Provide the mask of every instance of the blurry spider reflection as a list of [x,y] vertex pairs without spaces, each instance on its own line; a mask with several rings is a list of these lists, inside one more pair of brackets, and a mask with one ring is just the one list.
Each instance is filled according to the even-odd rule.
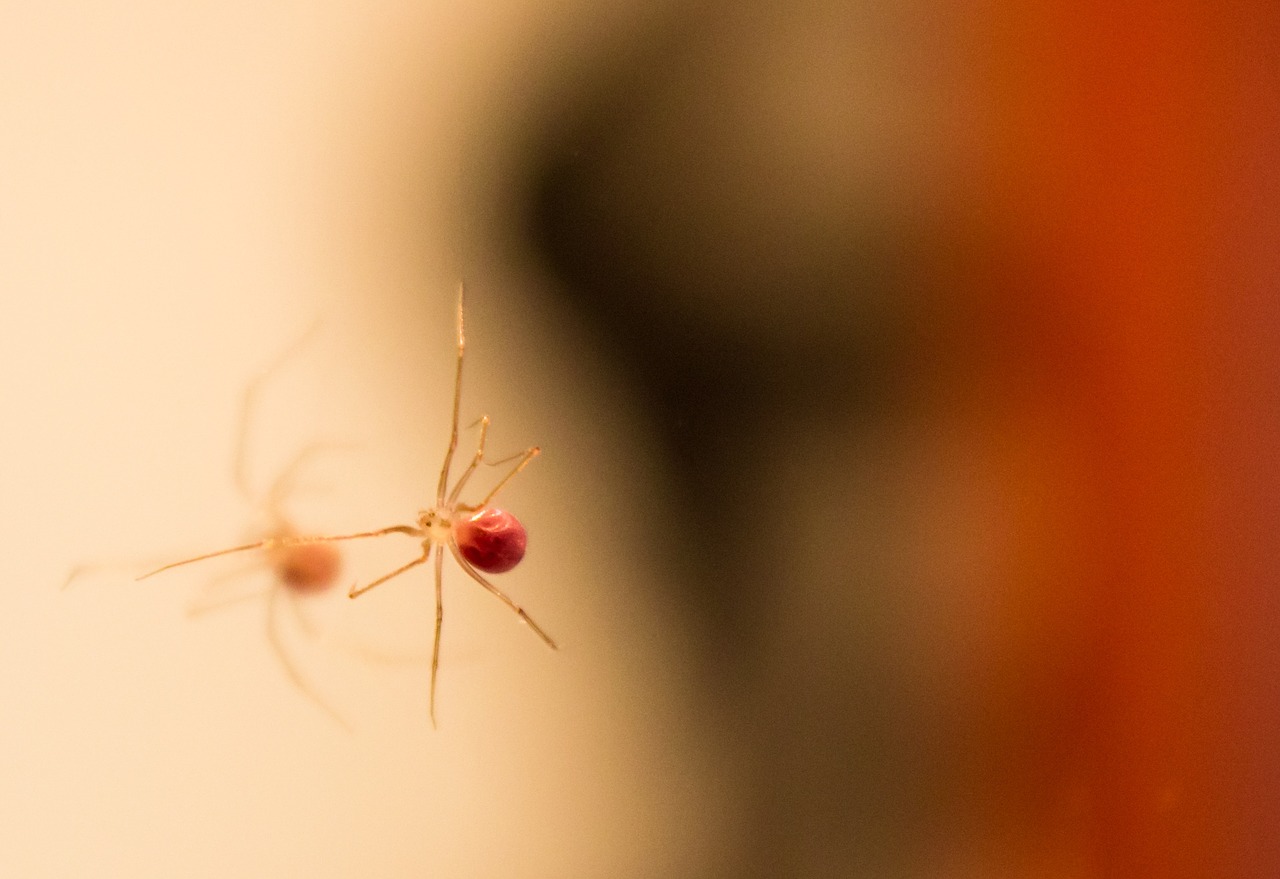
[[682,508],[690,592],[725,715],[746,741],[747,837],[730,876],[1270,875],[1277,848],[1257,831],[1275,823],[1277,790],[1251,791],[1264,753],[1255,724],[1276,715],[1245,682],[1277,670],[1266,632],[1277,620],[1262,585],[1277,572],[1265,552],[1264,490],[1277,476],[1264,436],[1275,423],[1250,416],[1276,366],[1262,339],[1277,310],[1258,294],[1280,279],[1258,228],[1275,229],[1279,195],[1241,174],[1280,133],[1258,83],[1274,81],[1276,62],[1246,37],[1278,23],[1256,3],[1241,20],[1045,3],[1033,14],[997,7],[983,19],[943,4],[912,4],[893,10],[804,1],[777,12],[763,4],[721,6],[656,35],[636,66],[601,77],[576,125],[546,133],[527,169],[538,182],[525,227],[538,252],[617,352],[665,439]]

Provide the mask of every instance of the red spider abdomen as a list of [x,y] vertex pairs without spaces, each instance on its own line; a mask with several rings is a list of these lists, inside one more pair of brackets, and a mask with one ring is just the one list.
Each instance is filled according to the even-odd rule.
[[488,573],[502,573],[515,567],[524,556],[527,545],[527,532],[514,515],[504,510],[489,508],[480,510],[454,523],[453,528],[454,539],[461,554],[475,568]]

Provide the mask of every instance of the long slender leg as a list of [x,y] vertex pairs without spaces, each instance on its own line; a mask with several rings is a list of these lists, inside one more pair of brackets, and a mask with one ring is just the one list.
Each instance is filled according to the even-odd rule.
[[304,465],[320,452],[353,449],[355,444],[331,442],[316,442],[308,445],[301,449],[275,479],[265,495],[263,507],[268,515],[276,521],[285,521],[281,508],[284,500],[296,487],[298,474]]
[[289,605],[295,621],[301,631],[309,638],[315,640],[319,638],[319,633],[317,627],[311,618],[303,609],[303,600],[296,589],[286,587],[282,587],[287,594]]
[[253,543],[221,550],[168,564],[137,577],[138,582],[170,569],[230,554],[257,549],[272,549],[311,543],[328,542],[376,537],[394,533],[401,533],[417,537],[423,536],[421,529],[411,526],[398,525],[375,530],[344,535],[312,537],[270,537]]
[[165,565],[140,576],[135,581],[141,581],[167,570],[177,567],[231,554],[262,548],[270,548],[277,543],[277,538],[266,538],[256,542],[213,552]]
[[275,587],[270,590],[267,601],[266,628],[268,641],[289,678],[299,690],[349,732],[354,731],[349,722],[323,700],[312,688],[298,670],[285,647],[279,633],[277,609],[278,596],[283,587]]
[[504,465],[512,461],[522,458],[528,454],[529,450],[526,449],[507,456],[503,458],[491,461],[487,460],[481,462],[491,467],[496,467]]
[[469,576],[494,595],[516,613],[518,617],[526,623],[540,639],[544,641],[552,650],[558,649],[556,644],[536,622],[531,618],[527,612],[497,587],[486,579],[465,559],[454,545],[450,543],[450,548],[459,565]]
[[349,598],[355,598],[384,583],[427,561],[430,554],[431,544],[425,541],[422,556],[363,586],[353,586],[349,592]]
[[465,344],[464,321],[464,284],[460,281],[458,289],[457,320],[457,359],[454,394],[452,410],[450,439],[442,466],[437,495],[437,506],[444,506],[448,481],[453,456],[458,443],[460,400]]
[[231,596],[217,595],[217,589],[225,583],[243,577],[261,566],[257,563],[251,563],[225,572],[211,579],[205,583],[197,600],[188,606],[186,615],[190,618],[202,615],[208,612],[224,608],[252,598],[260,598],[263,594],[263,589],[258,589],[247,592],[240,592]]
[[111,571],[130,572],[145,564],[151,565],[160,563],[167,556],[155,556],[144,559],[135,558],[131,560],[115,559],[104,561],[79,563],[70,569],[60,589],[66,590],[78,580],[94,575]]
[[331,633],[320,631],[311,615],[305,609],[306,599],[295,590],[288,590],[289,604],[299,628],[310,638],[328,648],[337,648],[364,661],[385,664],[424,664],[428,659],[424,653],[408,654],[383,652],[349,639],[332,637]]
[[435,699],[441,639],[443,613],[442,596],[442,574],[443,552],[442,547],[436,547],[434,574],[435,598],[435,624],[430,679],[429,712],[433,729],[436,729]]
[[[478,440],[476,453],[448,496],[447,506],[455,506],[467,482],[481,463],[496,467],[518,459],[530,459],[540,452],[536,449],[528,449],[495,461],[484,461],[484,455],[487,431],[490,424],[490,420],[487,415],[480,419],[481,428]],[[514,476],[514,472],[505,477],[499,488]],[[522,460],[516,471],[526,465],[528,461]],[[491,499],[498,489],[494,489],[486,500]],[[480,509],[486,504],[482,504],[473,509]]]
[[87,574],[109,566],[98,564],[81,563],[74,566],[69,570],[67,575],[61,586],[61,590],[66,590],[74,581]]
[[531,447],[523,453],[518,463],[490,492],[475,508],[482,509],[486,508],[499,491],[530,463],[536,457],[540,454],[540,447]]
[[308,343],[320,326],[320,321],[317,319],[252,379],[245,388],[242,397],[233,456],[233,479],[245,499],[252,499],[254,493],[250,487],[247,472],[247,450],[249,434],[249,425],[256,406],[256,398],[262,387],[283,365]]
[[198,602],[189,605],[186,611],[188,618],[193,618],[251,600],[262,598],[273,586],[266,589],[261,589],[254,591],[236,594],[228,597]]
[[464,486],[483,460],[487,432],[490,422],[486,414],[479,421],[480,427],[476,452],[473,458],[461,475],[447,499],[447,503],[450,507],[455,504]]

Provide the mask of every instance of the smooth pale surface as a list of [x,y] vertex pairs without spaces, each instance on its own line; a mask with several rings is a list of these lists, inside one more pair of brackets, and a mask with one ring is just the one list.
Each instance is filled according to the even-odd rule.
[[[583,363],[594,356],[524,273],[458,250],[445,193],[457,185],[460,138],[479,96],[517,79],[509,68],[565,25],[535,5],[353,4],[50,4],[19,0],[6,4],[0,38],[0,170],[1,409],[0,514],[6,546],[0,619],[0,874],[8,876],[371,876],[530,877],[695,875],[717,854],[727,812],[710,734],[690,717],[695,689],[687,647],[651,537],[660,498],[638,481],[648,454],[625,409]],[[357,728],[348,735],[292,687],[266,643],[262,602],[246,600],[190,620],[184,611],[209,590],[256,591],[270,582],[251,556],[209,561],[135,584],[133,575],[162,563],[254,539],[252,512],[232,488],[229,459],[244,385],[318,317],[323,329],[265,388],[251,428],[250,481],[261,488],[311,441],[352,442],[356,448],[319,457],[288,506],[300,531],[343,532],[409,523],[434,494],[452,393],[454,284],[464,274],[472,284],[464,425],[490,412],[495,453],[541,443],[545,454],[503,492],[536,537],[537,552],[503,583],[563,645],[553,653],[449,562],[436,733],[426,717],[431,608],[430,567],[419,568],[353,602],[342,593],[414,558],[418,545],[395,535],[347,548],[340,587],[304,604],[318,642],[285,617],[284,636],[315,689]],[[105,564],[60,592],[68,568],[87,561]],[[571,515],[589,496],[592,516]]]

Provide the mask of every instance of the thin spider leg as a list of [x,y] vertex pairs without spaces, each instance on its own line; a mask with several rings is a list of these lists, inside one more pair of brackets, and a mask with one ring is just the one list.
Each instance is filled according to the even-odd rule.
[[247,473],[247,451],[250,422],[256,407],[256,398],[265,383],[314,336],[321,323],[318,318],[301,334],[281,352],[248,383],[242,395],[233,456],[233,476],[236,486],[247,500],[253,497]]
[[353,586],[349,592],[349,598],[355,598],[384,583],[427,561],[430,554],[431,545],[429,541],[424,543],[423,555],[368,584],[360,587]]
[[465,484],[483,460],[485,442],[490,421],[487,415],[481,417],[479,422],[480,426],[476,452],[473,458],[461,475],[447,499],[447,503],[450,507],[455,504]]
[[241,577],[261,566],[257,563],[241,566],[233,570],[225,572],[213,578],[205,583],[197,600],[188,606],[186,615],[190,618],[202,615],[207,612],[233,605],[252,598],[257,598],[263,596],[263,590],[259,589],[247,592],[242,592],[228,596],[217,596],[217,590],[222,584]]
[[[477,468],[482,463],[488,466],[500,466],[520,458],[528,456],[531,450],[525,450],[495,461],[484,460],[484,454],[487,430],[490,424],[490,419],[486,414],[477,423],[481,424],[476,453],[472,461],[460,477],[447,499],[447,503],[450,507],[456,504],[466,483]],[[496,489],[490,496],[496,493]]]
[[135,578],[135,581],[141,581],[160,573],[173,568],[231,554],[262,548],[270,548],[277,543],[277,538],[267,538],[250,544],[229,548],[168,564]]
[[84,575],[98,569],[99,565],[82,564],[78,564],[70,569],[60,588],[62,590],[66,590],[75,580]]
[[267,550],[305,544],[377,537],[393,533],[402,533],[417,537],[423,536],[421,530],[412,526],[397,525],[372,531],[334,536],[304,537],[270,537],[253,543],[221,550],[165,565],[136,578],[136,581],[141,581],[167,570],[181,566],[235,553],[262,548]]
[[528,449],[522,454],[518,463],[490,492],[474,509],[485,509],[502,488],[529,464],[532,460],[540,454],[540,448],[535,446]]
[[435,625],[430,679],[429,712],[433,729],[437,728],[436,724],[435,707],[436,686],[439,662],[443,614],[442,595],[442,579],[443,547],[436,547],[434,574],[435,600]]
[[263,507],[269,516],[275,521],[282,522],[285,518],[281,509],[284,499],[296,489],[297,477],[304,465],[318,453],[327,451],[348,450],[354,448],[354,443],[316,442],[301,449],[273,482],[265,496]]
[[464,284],[460,281],[458,289],[457,322],[457,359],[454,394],[452,409],[450,440],[446,452],[438,485],[436,506],[443,506],[446,498],[448,480],[453,456],[458,443],[460,399],[465,348],[464,319]]
[[60,589],[66,590],[76,581],[88,576],[111,571],[129,572],[136,569],[143,564],[158,564],[167,556],[155,556],[144,559],[134,559],[130,560],[116,559],[105,561],[80,563],[71,568]]
[[211,612],[219,610],[254,599],[261,599],[273,586],[266,589],[260,589],[256,591],[242,593],[218,599],[214,599],[189,605],[186,611],[188,618],[195,618]]
[[76,565],[70,569],[60,588],[65,591],[74,581],[87,574],[103,569],[111,567],[109,564],[96,564],[82,563]]
[[277,611],[276,606],[281,588],[277,587],[270,590],[267,601],[266,630],[269,642],[287,675],[299,690],[349,732],[354,732],[353,728],[347,720],[321,698],[300,673],[285,647],[279,633]]
[[297,590],[285,588],[286,596],[295,621],[302,632],[313,640],[319,640],[319,633],[317,627],[311,618],[303,609],[303,601]]
[[465,573],[494,595],[516,613],[548,647],[554,650],[558,649],[556,644],[536,622],[530,617],[528,613],[508,596],[481,575],[462,555],[455,545],[450,544],[450,549],[458,563]]
[[482,462],[491,467],[495,467],[503,465],[522,457],[527,454],[529,450],[527,449],[497,460],[486,460]]

